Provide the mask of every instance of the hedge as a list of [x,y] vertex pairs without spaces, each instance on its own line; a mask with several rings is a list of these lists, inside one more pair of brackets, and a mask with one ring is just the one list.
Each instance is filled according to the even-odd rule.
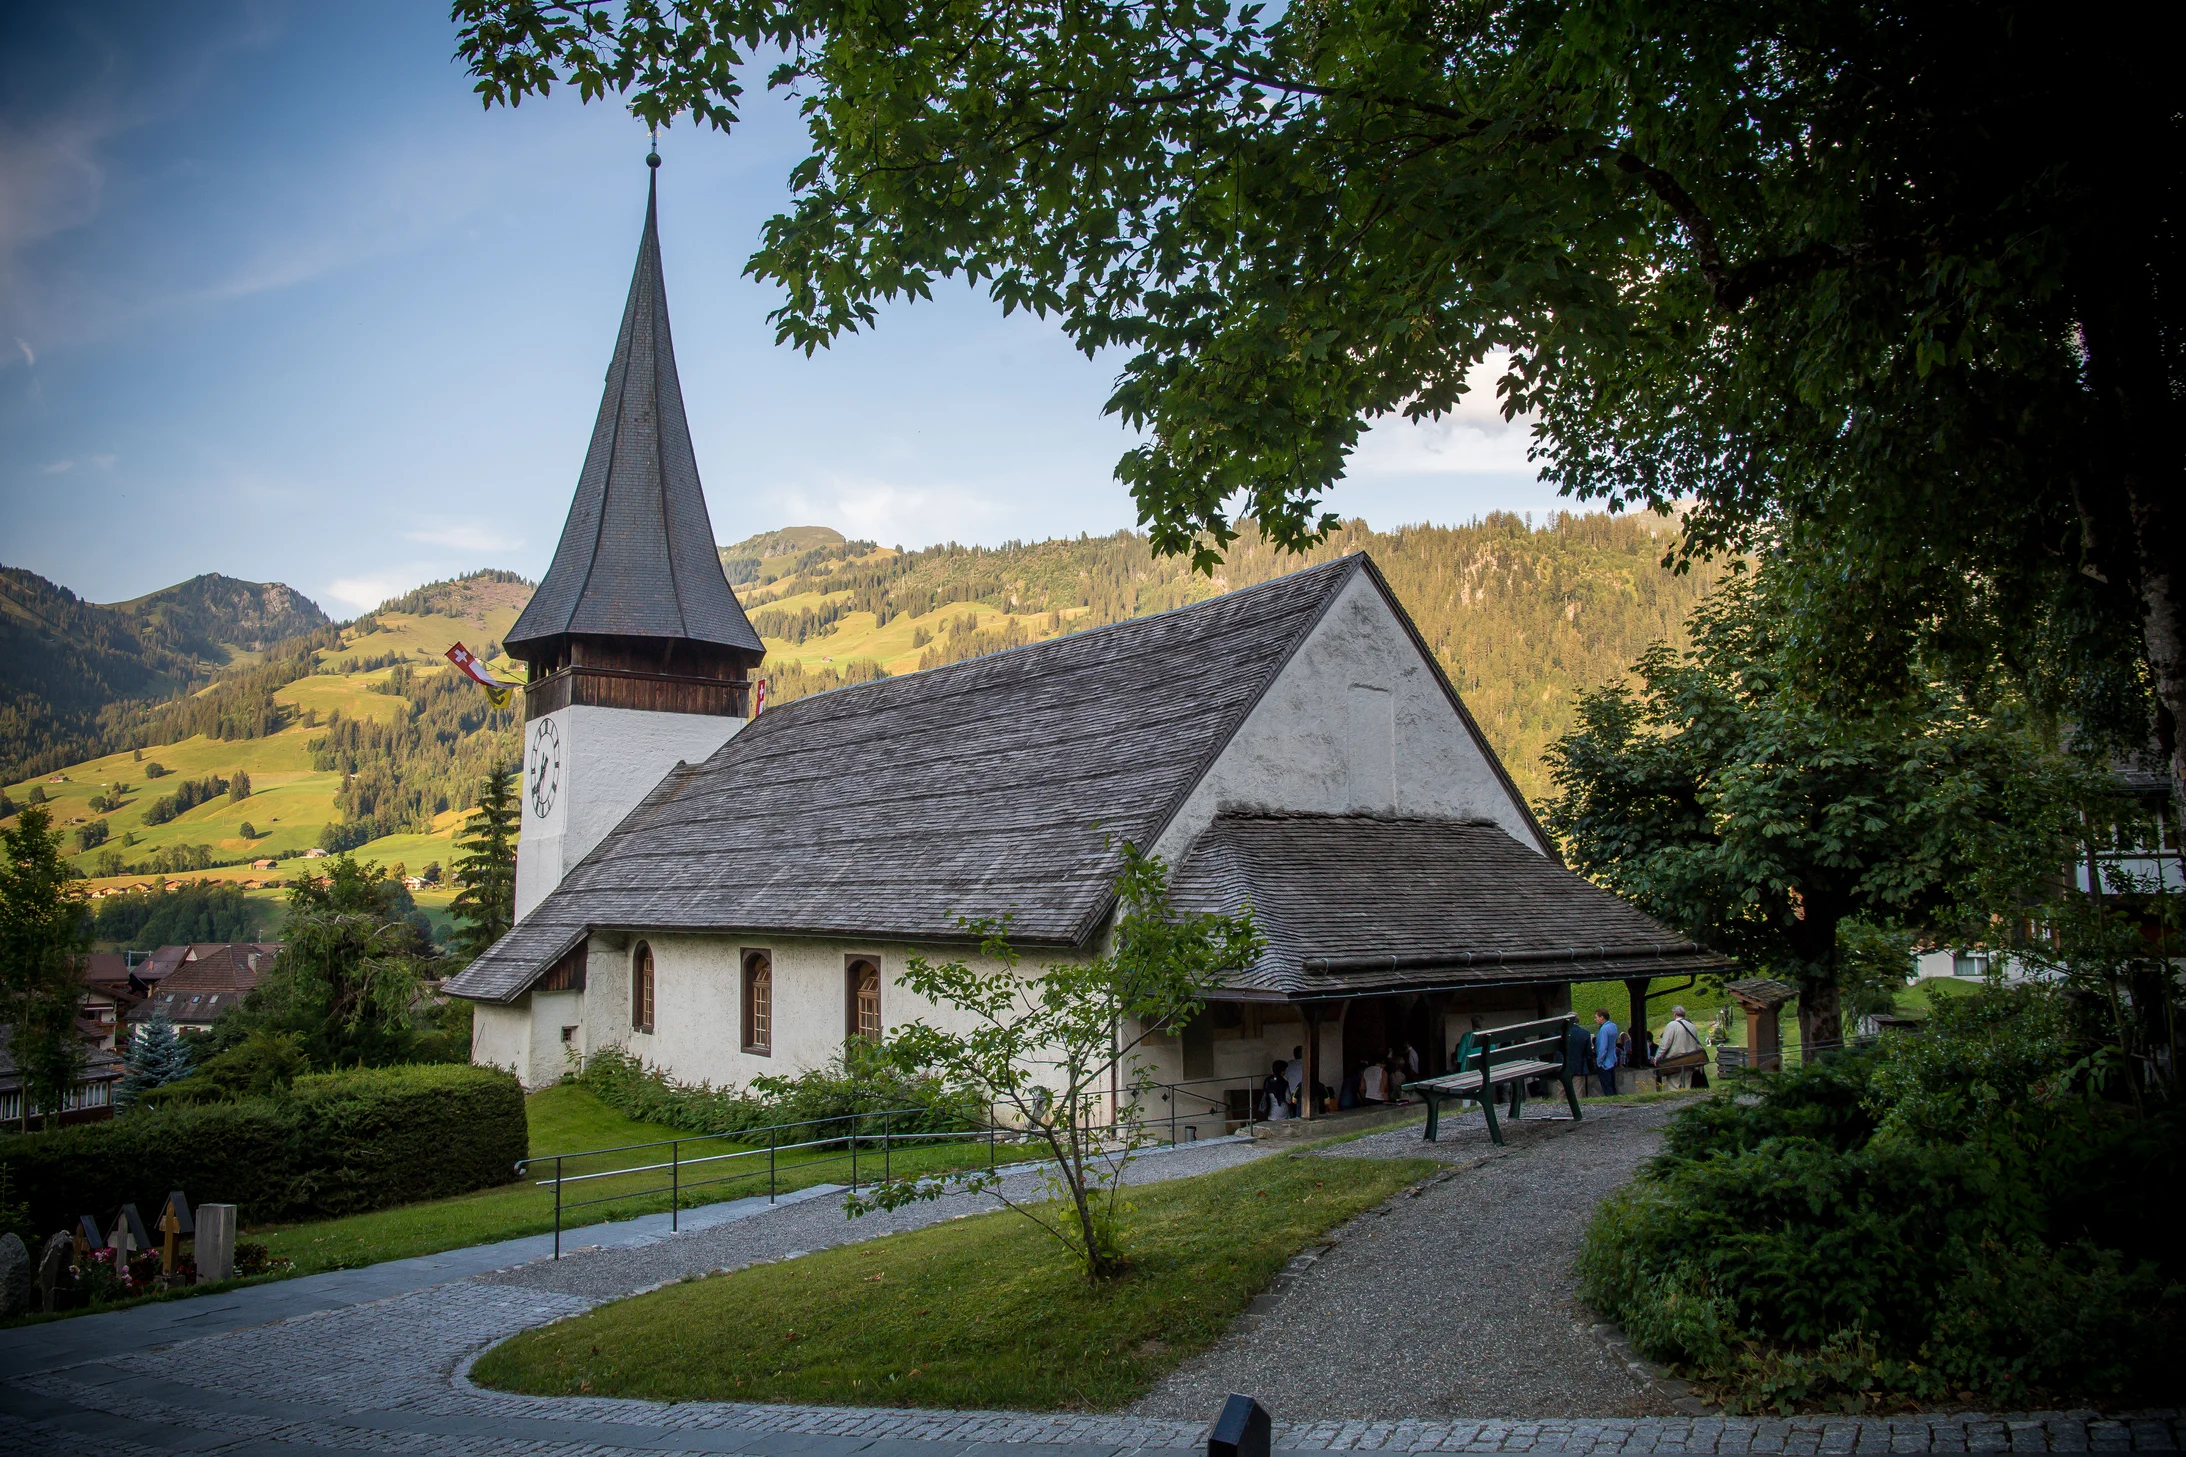
[[82,1213],[109,1224],[122,1203],[134,1201],[149,1225],[171,1189],[182,1189],[192,1203],[234,1202],[244,1224],[259,1224],[347,1214],[460,1194],[509,1182],[529,1146],[522,1091],[513,1077],[497,1069],[441,1064],[351,1071],[302,1078],[282,1097],[131,1111],[113,1119],[52,1131],[0,1136],[0,1163],[37,1229],[71,1228]]

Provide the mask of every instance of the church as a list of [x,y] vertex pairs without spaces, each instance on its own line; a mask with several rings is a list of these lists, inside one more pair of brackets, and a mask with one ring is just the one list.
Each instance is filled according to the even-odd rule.
[[1190,1022],[1147,1041],[1157,1081],[1198,1086],[1212,1111],[1302,1047],[1311,1086],[1338,1086],[1342,1070],[1406,1047],[1437,1072],[1464,1031],[1569,1011],[1571,983],[1717,971],[1721,960],[1567,869],[1375,564],[1362,553],[1164,613],[754,711],[764,651],[720,565],[677,380],[657,241],[657,179],[594,433],[553,563],[505,644],[529,668],[515,927],[445,987],[475,1004],[473,1057],[539,1087],[600,1048],[619,1047],[680,1080],[737,1084],[824,1064],[852,1037],[879,1038],[904,1022],[952,1020],[899,985],[906,958],[979,960],[962,920],[1007,917],[1028,967],[1099,955],[1110,927],[1123,840],[1169,864],[1177,902],[1190,909],[1252,910],[1267,947]]

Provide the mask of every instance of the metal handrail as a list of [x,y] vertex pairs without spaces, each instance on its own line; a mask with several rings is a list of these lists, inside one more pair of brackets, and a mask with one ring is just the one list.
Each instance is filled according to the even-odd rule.
[[[707,1179],[686,1180],[685,1169],[766,1157],[768,1202],[778,1199],[782,1155],[827,1147],[841,1150],[832,1157],[849,1160],[851,1189],[860,1187],[859,1148],[879,1143],[883,1181],[892,1177],[893,1145],[951,1139],[988,1141],[988,1169],[998,1167],[998,1144],[1003,1135],[1022,1139],[1025,1131],[1004,1129],[990,1100],[985,1128],[962,1130],[895,1131],[894,1118],[930,1112],[923,1108],[881,1109],[777,1124],[734,1132],[703,1134],[519,1159],[513,1167],[520,1178],[551,1163],[553,1174],[533,1179],[534,1187],[555,1189],[553,1258],[560,1258],[565,1212],[598,1204],[668,1195],[672,1231],[679,1230],[681,1201],[685,1191],[759,1176],[756,1168]],[[1168,1106],[1169,1144],[1179,1142],[1178,1094],[1206,1100],[1209,1111],[1227,1117],[1227,1102],[1186,1090],[1208,1084],[1243,1085],[1249,1093],[1259,1081],[1250,1075],[1166,1083],[1137,1084],[1089,1097],[1086,1102],[1109,1101],[1111,1117],[1106,1125],[1094,1125],[1087,1131],[1112,1133],[1127,1126],[1140,1131],[1165,1120],[1124,1117],[1126,1103],[1135,1110],[1141,1097],[1156,1093]],[[565,1188],[593,1181],[664,1172],[669,1176],[664,1184],[579,1200],[565,1198]],[[570,1162],[666,1148],[669,1158],[609,1169],[570,1172]],[[766,1147],[748,1146],[686,1158],[680,1153],[683,1144],[714,1141],[753,1145],[763,1134]],[[841,1130],[819,1137],[782,1142],[783,1131],[831,1126]],[[1255,1103],[1248,1098],[1244,1127],[1248,1130],[1260,1121]],[[800,1160],[801,1170],[828,1159]],[[881,1121],[879,1131],[867,1131],[873,1119]]]

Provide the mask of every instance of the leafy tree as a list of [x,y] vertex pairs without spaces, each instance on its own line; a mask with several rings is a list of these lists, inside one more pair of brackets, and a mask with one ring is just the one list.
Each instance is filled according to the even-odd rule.
[[192,1063],[189,1049],[163,1010],[156,1009],[153,1014],[128,1042],[124,1051],[125,1074],[116,1090],[115,1101],[118,1108],[131,1107],[148,1092],[181,1081],[190,1075]]
[[169,771],[157,761],[145,762],[144,771],[147,780],[156,779],[165,776]]
[[1550,750],[1551,773],[1562,792],[1544,814],[1578,869],[1700,941],[1799,984],[1801,1036],[1808,1047],[1838,1041],[1848,933],[1856,932],[1850,967],[1870,965],[1876,931],[1946,932],[1994,912],[2017,911],[2021,898],[2070,861],[2076,805],[2088,790],[2077,772],[2000,709],[1983,712],[1946,684],[1928,681],[1902,699],[1848,717],[1818,708],[1784,686],[1783,613],[1757,584],[1735,579],[1694,616],[1692,647],[1682,653],[1659,645],[1637,663],[1638,686],[1605,687],[1581,703],[1581,727]]
[[[1924,651],[2006,666],[2089,728],[2140,741],[2152,725],[2186,776],[2186,590],[2178,571],[2180,476],[2176,170],[2144,167],[2186,130],[2153,32],[2030,4],[1539,0],[1457,6],[1412,0],[1278,6],[1005,4],[886,7],[738,0],[624,6],[607,0],[456,0],[460,45],[485,103],[513,105],[562,81],[662,126],[681,115],[729,129],[753,64],[800,98],[811,147],[747,271],[782,286],[779,336],[809,350],[875,321],[879,305],[961,275],[1003,304],[1055,313],[1080,348],[1127,351],[1110,409],[1146,436],[1118,465],[1159,547],[1211,566],[1234,528],[1233,502],[1293,546],[1331,525],[1319,502],[1373,417],[1447,411],[1489,365],[1506,412],[1533,411],[1547,477],[1579,496],[1655,506],[1692,499],[1687,545],[1703,552],[1791,540],[1811,567],[1802,668],[1896,696]],[[2058,109],[2056,96],[2100,94],[2104,105]]]
[[493,765],[480,789],[477,806],[458,841],[459,854],[451,878],[458,891],[449,911],[459,925],[451,939],[453,951],[467,961],[481,954],[510,929],[513,922],[515,865],[520,809],[515,790],[513,768],[504,762]]
[[108,821],[102,818],[79,826],[75,832],[76,845],[79,852],[92,850],[102,844],[108,839],[110,831]]
[[252,822],[248,821],[241,821],[238,826],[238,833],[240,837],[248,840],[257,838],[257,832]]
[[272,969],[243,1010],[236,1031],[249,1034],[261,1027],[298,1034],[312,1065],[323,1068],[398,1062],[410,1038],[421,977],[419,962],[429,945],[408,916],[415,914],[414,901],[376,865],[361,865],[344,855],[327,863],[324,883],[305,877],[291,882],[283,945]]
[[82,998],[81,959],[87,945],[83,904],[71,884],[75,873],[63,858],[61,841],[47,810],[37,804],[25,809],[14,828],[0,829],[0,848],[7,860],[0,867],[0,991],[10,1035],[9,1052],[21,1073],[24,1092],[22,1122],[27,1130],[32,1104],[43,1107],[49,1128],[78,1076],[83,1053],[75,1021]]
[[1147,1034],[1180,1024],[1196,1013],[1216,978],[1249,965],[1264,946],[1249,917],[1182,914],[1171,903],[1165,865],[1127,844],[1116,886],[1119,910],[1109,953],[1081,963],[1052,963],[1036,975],[1024,975],[1004,921],[966,921],[991,969],[910,957],[901,978],[920,997],[964,1014],[970,1030],[958,1031],[915,1020],[890,1039],[885,1051],[899,1066],[986,1091],[1052,1157],[1050,1186],[1063,1208],[1059,1218],[1001,1195],[999,1177],[982,1171],[890,1181],[846,1202],[853,1214],[898,1207],[954,1189],[986,1190],[1032,1220],[1078,1257],[1092,1281],[1117,1273],[1124,1261],[1119,1228],[1121,1176],[1134,1142],[1125,1119],[1103,1120],[1097,1112],[1115,1077],[1130,1085],[1145,1080],[1137,1051]]
[[30,788],[26,797],[29,804],[33,806],[43,805],[47,798],[42,786],[33,784]]

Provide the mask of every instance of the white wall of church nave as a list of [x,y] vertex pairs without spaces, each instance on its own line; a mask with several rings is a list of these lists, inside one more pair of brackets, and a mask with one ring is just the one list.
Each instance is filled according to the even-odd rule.
[[1520,806],[1444,694],[1433,672],[1372,581],[1361,573],[1330,608],[1196,788],[1155,848],[1174,864],[1220,809],[1256,809],[1335,813],[1365,811],[1436,817],[1493,819],[1526,846],[1543,851]]
[[[515,915],[520,920],[680,762],[701,763],[744,726],[744,719],[575,705],[525,725],[523,805],[518,856]],[[538,814],[538,756],[535,751],[541,724],[551,723],[560,745],[560,778],[545,815]]]
[[[950,1030],[972,1030],[973,1018],[953,1007],[938,1006],[915,995],[898,980],[910,954],[923,954],[930,960],[963,960],[982,972],[998,972],[1001,967],[980,957],[976,947],[914,949],[898,944],[846,939],[663,933],[638,936],[594,936],[588,954],[584,1036],[590,1049],[618,1045],[680,1080],[743,1084],[760,1075],[790,1076],[825,1064],[836,1055],[849,1032],[848,963],[853,956],[875,960],[882,974],[881,1014],[885,1033],[916,1019]],[[772,960],[772,1046],[766,1055],[744,1051],[743,956],[747,950],[767,950]],[[654,960],[655,1030],[649,1034],[632,1028],[630,1006],[635,948],[641,940],[651,948]]]

